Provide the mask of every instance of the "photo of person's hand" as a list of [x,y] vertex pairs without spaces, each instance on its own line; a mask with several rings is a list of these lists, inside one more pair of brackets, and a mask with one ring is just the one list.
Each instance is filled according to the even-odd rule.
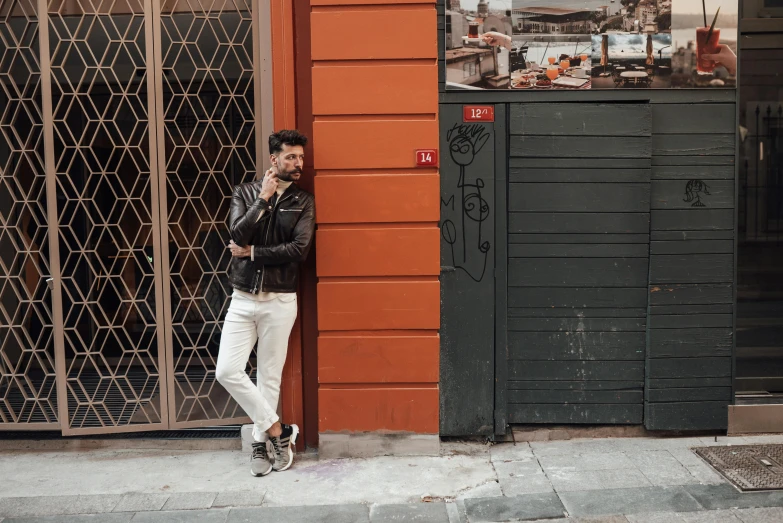
[[512,41],[511,37],[498,32],[491,31],[483,34],[480,37],[483,42],[491,46],[502,46],[510,50]]
[[714,54],[701,54],[702,58],[714,61],[726,68],[731,76],[735,76],[737,68],[737,57],[728,45],[723,44],[719,44],[719,52]]

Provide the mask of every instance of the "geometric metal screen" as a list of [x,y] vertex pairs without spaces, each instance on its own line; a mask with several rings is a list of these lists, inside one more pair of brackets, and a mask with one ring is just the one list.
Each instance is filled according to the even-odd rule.
[[41,92],[41,72],[39,62],[39,29],[36,0],[0,0],[0,429],[56,428],[58,420],[56,399],[51,294],[45,282],[50,274]]
[[[254,44],[259,22],[250,0],[0,0],[0,429],[59,428],[66,434],[134,431],[236,423],[248,418],[214,377],[222,324],[230,299],[227,219],[233,186],[254,179],[258,160],[257,131],[258,59]],[[255,379],[254,356],[245,369]]]
[[115,2],[50,0],[48,11],[49,54],[51,73],[54,161],[53,169],[56,182],[62,316],[64,379],[59,381],[60,397],[67,399],[67,420],[62,420],[64,432],[80,433],[165,427],[165,380],[161,379],[162,359],[156,305],[157,180],[151,167],[147,55],[152,43],[147,30],[150,7],[139,0],[119,0]]
[[[161,139],[160,171],[165,173],[164,214],[168,220],[168,234],[164,236],[164,255],[168,250],[169,278],[167,305],[171,313],[171,323],[167,325],[167,360],[169,373],[170,427],[180,427],[241,420],[246,416],[214,378],[222,323],[231,291],[226,273],[231,255],[226,248],[230,239],[226,223],[234,185],[252,180],[256,173],[256,150],[252,3],[248,0],[162,0],[159,17],[162,61],[162,102],[158,120]],[[256,373],[249,362],[247,370],[252,376]]]

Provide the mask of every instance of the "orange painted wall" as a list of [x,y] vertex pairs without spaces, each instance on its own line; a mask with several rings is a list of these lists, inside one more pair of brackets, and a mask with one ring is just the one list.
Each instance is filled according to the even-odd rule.
[[[439,271],[439,176],[436,168],[416,169],[415,149],[438,148],[437,19],[434,1],[347,0],[310,0],[310,32],[312,71],[313,151],[317,221],[318,331],[318,432],[394,431],[437,434],[439,424],[438,395],[440,302]],[[400,38],[400,29],[416,38]],[[342,35],[350,35],[351,44]]]

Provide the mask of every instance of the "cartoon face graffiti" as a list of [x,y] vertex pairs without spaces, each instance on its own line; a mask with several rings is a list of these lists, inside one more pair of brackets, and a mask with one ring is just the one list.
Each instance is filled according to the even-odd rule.
[[489,139],[489,135],[482,124],[473,124],[469,125],[456,125],[447,132],[447,139],[449,142],[449,148],[452,159],[458,165],[462,167],[470,165],[473,161],[478,153],[483,147]]
[[701,180],[694,179],[687,182],[685,189],[685,195],[684,202],[693,202],[691,206],[694,207],[705,207],[705,204],[701,200],[702,195],[710,195],[709,186]]

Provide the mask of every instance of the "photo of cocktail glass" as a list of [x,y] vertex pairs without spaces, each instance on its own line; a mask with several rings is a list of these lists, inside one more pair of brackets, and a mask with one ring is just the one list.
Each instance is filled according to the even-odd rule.
[[549,79],[553,81],[558,78],[559,74],[559,69],[557,65],[551,65],[546,69],[546,74]]
[[720,38],[720,29],[714,27],[710,34],[710,27],[698,27],[696,31],[697,72],[704,74],[712,74],[717,64],[716,62],[702,57],[703,54],[717,54],[720,50],[719,44]]
[[560,66],[564,71],[570,67],[570,60],[566,59],[564,59],[560,61]]

